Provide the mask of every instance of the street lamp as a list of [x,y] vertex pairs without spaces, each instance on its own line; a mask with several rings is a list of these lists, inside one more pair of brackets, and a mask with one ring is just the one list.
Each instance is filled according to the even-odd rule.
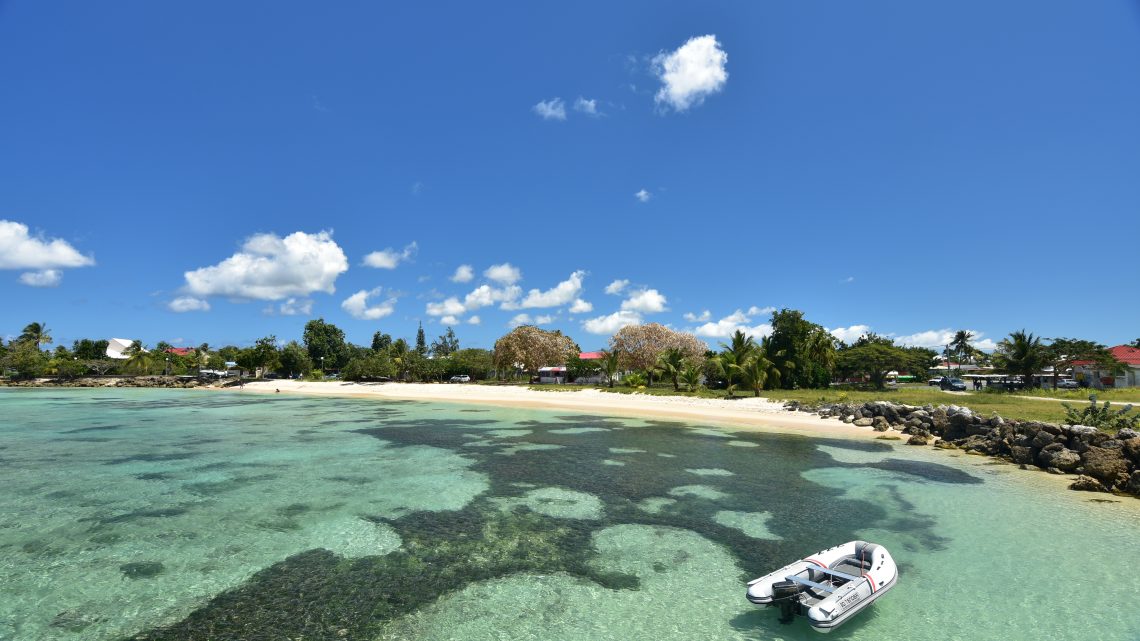
[[170,359],[168,355],[166,358],[165,356],[165,364],[164,375],[169,375],[170,363]]
[[320,358],[321,365],[321,369],[322,377],[325,375],[324,366],[323,364],[326,357],[322,356]]

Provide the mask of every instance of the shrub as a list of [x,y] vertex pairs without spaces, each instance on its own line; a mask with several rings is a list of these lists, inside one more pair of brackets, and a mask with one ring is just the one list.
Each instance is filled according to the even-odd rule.
[[1096,400],[1096,395],[1089,395],[1089,405],[1078,411],[1067,403],[1062,403],[1066,410],[1066,423],[1073,424],[1085,425],[1108,431],[1117,431],[1127,428],[1135,429],[1140,427],[1140,414],[1130,414],[1133,409],[1132,405],[1127,405],[1119,410],[1112,410],[1110,402],[1106,401],[1103,406],[1099,406]]

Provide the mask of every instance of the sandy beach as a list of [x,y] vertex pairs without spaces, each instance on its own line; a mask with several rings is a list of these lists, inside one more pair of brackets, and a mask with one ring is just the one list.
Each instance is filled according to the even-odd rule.
[[473,404],[542,409],[557,409],[622,416],[705,422],[745,429],[824,436],[831,438],[871,438],[878,434],[868,427],[857,427],[811,414],[785,411],[781,403],[762,398],[744,397],[733,400],[611,393],[593,389],[569,392],[544,392],[518,386],[504,386],[398,383],[357,383],[334,381],[311,382],[287,380],[248,382],[243,391],[247,393],[279,393]]

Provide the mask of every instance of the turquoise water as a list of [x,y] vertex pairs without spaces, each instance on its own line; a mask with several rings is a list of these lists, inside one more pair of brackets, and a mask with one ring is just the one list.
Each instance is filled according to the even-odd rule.
[[834,636],[847,639],[1140,639],[1139,510],[1134,500],[1060,491],[1052,479],[980,459],[879,442],[824,440],[729,431],[699,425],[457,405],[159,390],[0,390],[0,640],[14,639],[563,639],[817,639],[802,622],[786,627],[744,599],[744,581],[830,544],[861,537],[887,545],[902,568],[899,586]]

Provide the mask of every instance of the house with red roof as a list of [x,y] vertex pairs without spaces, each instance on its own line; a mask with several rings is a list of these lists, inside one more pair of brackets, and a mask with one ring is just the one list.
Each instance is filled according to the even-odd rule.
[[1091,380],[1099,378],[1104,387],[1140,387],[1140,348],[1124,345],[1120,345],[1108,349],[1112,356],[1125,365],[1125,371],[1116,374],[1097,369],[1095,363],[1088,361],[1077,361],[1073,363],[1073,377],[1078,380]]
[[179,356],[188,356],[193,354],[197,351],[193,348],[172,347],[165,350],[165,352]]

